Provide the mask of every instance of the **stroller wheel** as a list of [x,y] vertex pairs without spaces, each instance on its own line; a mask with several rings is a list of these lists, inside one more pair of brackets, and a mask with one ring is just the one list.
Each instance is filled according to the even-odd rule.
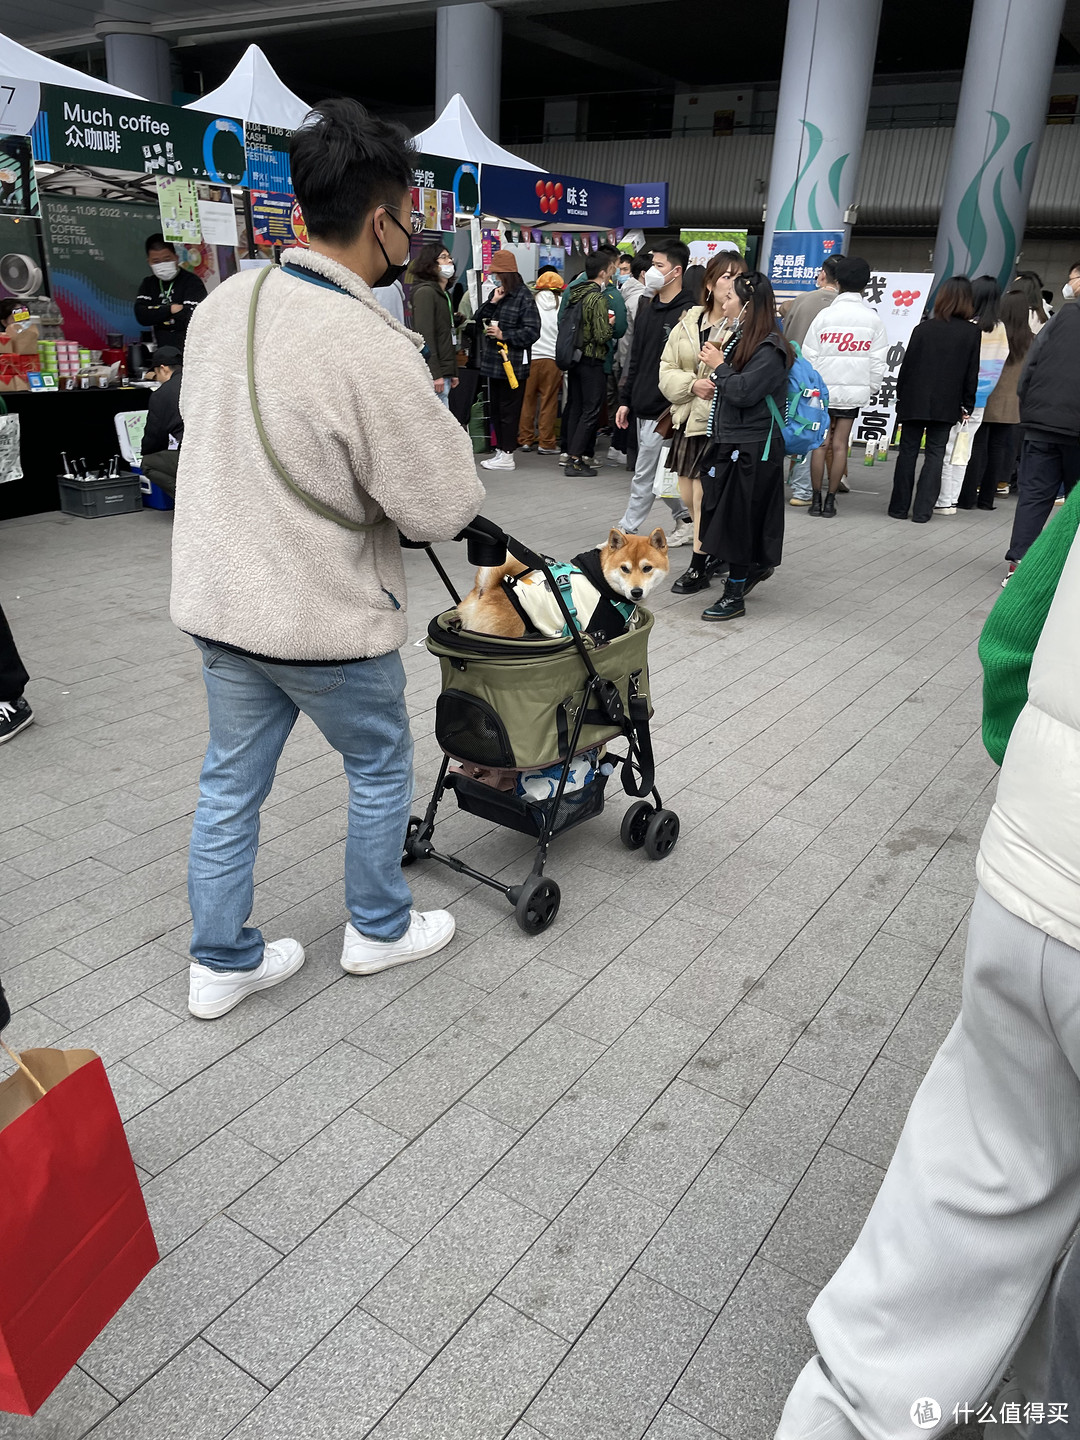
[[649,859],[658,860],[665,858],[674,848],[679,838],[680,824],[678,816],[670,810],[660,808],[652,817],[648,824],[644,845]]
[[626,810],[622,821],[620,831],[620,838],[624,846],[631,850],[640,849],[646,842],[648,828],[650,820],[654,813],[653,807],[648,801],[638,800]]
[[403,868],[412,865],[418,857],[413,848],[413,842],[423,826],[423,819],[414,815],[409,818],[401,862]]
[[521,887],[515,906],[515,917],[520,928],[527,934],[537,934],[546,929],[557,916],[561,899],[561,894],[558,884],[550,878],[532,875]]

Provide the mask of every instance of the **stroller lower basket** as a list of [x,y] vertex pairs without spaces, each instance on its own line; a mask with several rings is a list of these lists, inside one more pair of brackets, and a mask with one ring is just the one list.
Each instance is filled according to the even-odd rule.
[[602,813],[607,775],[599,774],[583,789],[565,793],[560,801],[530,799],[497,789],[457,772],[451,772],[448,778],[449,787],[455,792],[460,808],[480,818],[533,837],[541,837],[547,824],[552,837]]

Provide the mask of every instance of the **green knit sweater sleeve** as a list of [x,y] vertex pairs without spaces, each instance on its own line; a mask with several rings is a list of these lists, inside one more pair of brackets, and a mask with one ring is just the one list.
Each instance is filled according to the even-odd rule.
[[1022,560],[988,616],[977,648],[984,673],[983,700],[983,742],[990,755],[1000,766],[1014,725],[1026,702],[1031,663],[1065,563],[1080,524],[1080,485],[1076,486],[1064,507],[1054,516]]

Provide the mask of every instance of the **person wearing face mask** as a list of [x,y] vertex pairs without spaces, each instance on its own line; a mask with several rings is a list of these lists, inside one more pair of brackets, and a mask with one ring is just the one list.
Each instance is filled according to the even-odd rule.
[[[648,298],[642,298],[637,310],[629,359],[620,383],[620,407],[615,418],[617,427],[626,430],[634,413],[637,436],[637,455],[627,506],[617,527],[628,533],[641,533],[654,503],[653,483],[665,436],[669,432],[670,405],[659,384],[660,361],[670,333],[683,314],[692,307],[694,297],[685,293],[682,280],[689,263],[689,248],[682,241],[669,241],[654,245],[652,263],[642,276]],[[666,540],[670,548],[693,542],[694,528],[689,509],[682,499],[665,499],[663,503],[672,511],[677,524]]]
[[427,363],[432,376],[434,389],[443,404],[449,408],[451,391],[457,384],[457,337],[454,310],[447,289],[455,274],[455,268],[451,255],[439,241],[425,243],[412,265],[412,293],[413,328],[425,339]]
[[292,175],[311,247],[285,249],[281,266],[242,272],[222,282],[195,313],[185,352],[181,407],[184,423],[174,518],[171,617],[201,650],[210,737],[191,839],[188,890],[193,919],[188,1007],[199,1019],[217,1019],[253,993],[281,983],[304,964],[304,949],[295,938],[267,942],[249,922],[261,805],[269,792],[283,747],[302,710],[341,755],[349,784],[348,833],[344,855],[345,927],[340,965],[350,974],[367,975],[435,953],[451,941],[455,921],[446,911],[416,913],[401,861],[412,792],[412,750],[400,649],[409,634],[400,536],[419,542],[450,540],[476,516],[484,497],[468,436],[439,400],[421,354],[422,338],[394,321],[374,298],[373,287],[393,283],[409,261],[414,152],[399,131],[351,99],[332,99],[318,106],[289,140]]
[[177,250],[158,232],[146,238],[146,251],[151,273],[141,283],[134,307],[136,320],[140,327],[153,330],[156,345],[164,345],[183,350],[188,328],[196,307],[208,297],[205,285],[197,276],[179,266]]
[[1080,262],[1074,262],[1070,267],[1067,281],[1062,290],[1063,299],[1068,302],[1080,299]]
[[[490,412],[497,448],[494,456],[481,462],[484,469],[513,471],[516,467],[514,458],[530,363],[531,346],[541,337],[541,321],[535,298],[522,279],[513,252],[507,249],[495,252],[490,263],[490,275],[496,284],[492,293],[477,312],[476,319],[481,328],[480,372],[487,379]],[[513,372],[514,383],[506,370],[507,364]]]
[[714,444],[705,461],[699,541],[703,552],[729,568],[722,598],[702,613],[704,621],[725,621],[745,615],[745,596],[781,563],[784,527],[783,469],[784,443],[776,415],[784,416],[787,396],[787,375],[795,356],[777,321],[774,292],[766,276],[759,271],[735,276],[721,309],[730,329],[721,344],[704,343],[700,357],[717,391],[709,428]]

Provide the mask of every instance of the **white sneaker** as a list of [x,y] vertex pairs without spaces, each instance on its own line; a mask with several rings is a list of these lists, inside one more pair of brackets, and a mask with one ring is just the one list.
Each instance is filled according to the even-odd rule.
[[934,507],[935,514],[952,515],[957,513],[957,505],[942,504],[938,501]]
[[413,910],[408,930],[396,941],[383,941],[364,936],[350,923],[346,924],[341,964],[343,969],[352,974],[368,975],[434,954],[446,946],[454,936],[455,924],[453,916],[445,910],[421,912]]
[[847,482],[844,478],[841,478],[838,488],[838,492],[842,494],[850,494],[850,488]]
[[249,994],[275,986],[297,972],[305,962],[305,952],[296,939],[286,938],[265,945],[262,962],[253,970],[226,972],[217,972],[197,962],[191,962],[189,974],[189,1011],[195,1017],[208,1020],[219,1018],[235,1007]]
[[497,470],[514,471],[516,467],[512,452],[496,451],[494,456],[481,462],[481,467],[490,470]]
[[692,521],[682,521],[677,524],[667,537],[667,548],[677,548],[693,542],[694,536],[694,529]]

